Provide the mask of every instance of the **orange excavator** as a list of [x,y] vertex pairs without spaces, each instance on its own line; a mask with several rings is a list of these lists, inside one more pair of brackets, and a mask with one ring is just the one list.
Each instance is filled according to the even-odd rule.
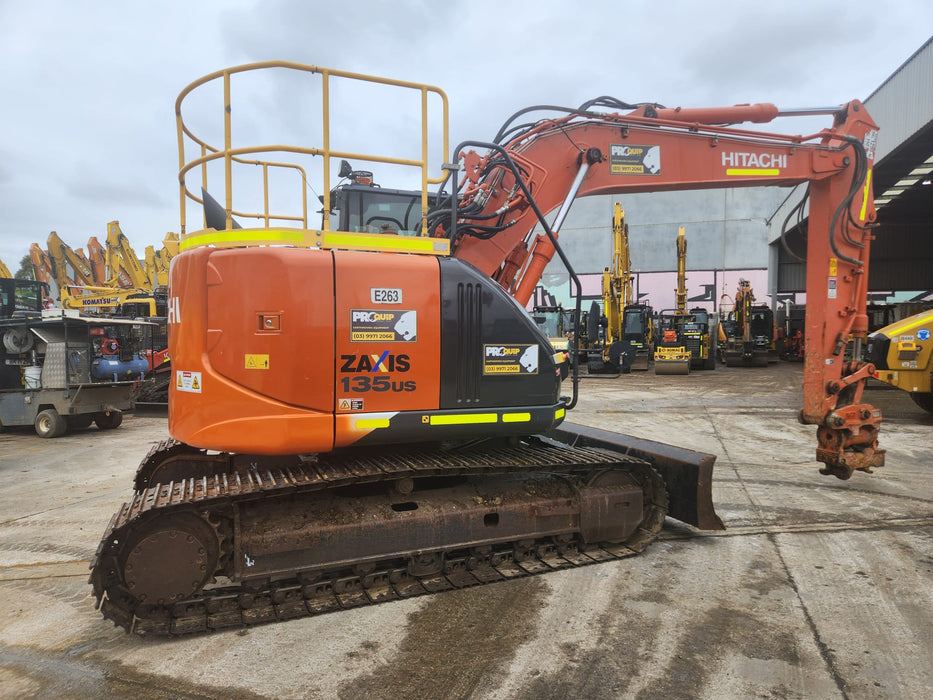
[[[111,519],[92,564],[91,584],[104,617],[140,635],[188,634],[286,619],[624,557],[646,548],[669,516],[705,530],[722,528],[710,497],[714,456],[563,422],[577,400],[576,366],[568,395],[561,389],[560,359],[523,309],[553,255],[566,262],[557,234],[576,196],[693,188],[810,184],[807,353],[802,421],[819,425],[817,459],[840,478],[884,464],[877,440],[881,414],[860,399],[872,365],[843,359],[850,339],[859,345],[866,334],[865,285],[874,212],[870,177],[877,127],[857,100],[829,110],[833,126],[807,138],[737,129],[733,123],[770,121],[782,113],[770,105],[678,110],[599,97],[576,108],[521,110],[489,142],[463,141],[448,158],[446,95],[430,86],[284,62],[265,62],[218,71],[186,87],[176,102],[181,218],[179,253],[172,261],[168,307],[173,374],[169,397],[169,438],[152,448],[136,472],[133,497]],[[323,144],[233,146],[233,125],[241,106],[232,99],[238,74],[262,70],[318,77],[322,82]],[[407,158],[336,150],[330,143],[330,86],[348,79],[414,93],[422,111],[419,155]],[[252,199],[232,184],[235,173],[258,166],[295,175],[295,208],[272,211],[262,190]],[[184,124],[185,98],[208,83],[223,89],[222,143],[207,143]],[[408,168],[421,178],[420,192],[374,186],[372,172],[353,170],[347,159]],[[304,163],[324,164],[321,228],[308,225]],[[187,206],[202,205],[205,225],[187,230]],[[217,201],[208,192],[209,174],[220,170]],[[443,117],[428,130],[428,113]]]

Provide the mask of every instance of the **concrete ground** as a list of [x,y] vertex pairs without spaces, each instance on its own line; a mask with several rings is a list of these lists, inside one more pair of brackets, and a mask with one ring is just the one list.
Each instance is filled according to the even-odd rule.
[[718,368],[715,372],[663,377],[646,374],[584,380],[574,421],[717,454],[713,500],[728,530],[706,534],[668,520],[660,539],[638,557],[485,586],[237,631],[157,641],[127,635],[104,620],[94,608],[87,580],[89,562],[111,516],[129,496],[134,469],[153,443],[166,436],[165,418],[128,417],[117,431],[102,434],[93,429],[46,441],[23,429],[0,435],[0,697],[371,698],[925,698],[933,695],[933,421],[901,392],[878,386],[867,397],[885,412],[882,440],[888,465],[871,475],[858,474],[846,482],[817,474],[814,427],[797,424],[802,367],[784,363],[764,369]]

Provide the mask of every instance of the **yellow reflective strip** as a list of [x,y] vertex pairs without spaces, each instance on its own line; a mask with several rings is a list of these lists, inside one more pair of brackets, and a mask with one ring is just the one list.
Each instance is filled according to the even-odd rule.
[[869,169],[866,178],[865,185],[863,189],[863,202],[860,213],[860,221],[865,221],[868,199],[868,195],[871,183],[872,169]]
[[390,424],[390,420],[386,418],[371,418],[369,419],[357,419],[354,424],[356,429],[362,430],[366,430],[382,428],[387,428]]
[[503,423],[508,423],[529,422],[531,419],[531,413],[508,413],[502,415],[502,419]]
[[470,424],[495,423],[498,421],[498,414],[469,414],[447,415],[434,415],[430,416],[430,425],[447,425]]
[[555,412],[555,419],[559,419],[564,417],[565,415],[565,409],[561,408],[562,409],[557,409]]
[[332,247],[358,249],[394,250],[408,252],[419,252],[445,255],[449,253],[449,239],[444,239],[421,237],[395,236],[369,236],[361,234],[349,234],[326,232],[322,232],[325,247]]
[[214,244],[234,244],[239,243],[248,244],[252,243],[257,245],[274,243],[283,244],[301,244],[304,239],[303,232],[299,231],[275,230],[236,230],[232,231],[215,231],[198,234],[193,234],[179,241],[179,250],[186,250],[190,248]]
[[729,176],[773,176],[780,175],[780,169],[727,169],[725,173]]

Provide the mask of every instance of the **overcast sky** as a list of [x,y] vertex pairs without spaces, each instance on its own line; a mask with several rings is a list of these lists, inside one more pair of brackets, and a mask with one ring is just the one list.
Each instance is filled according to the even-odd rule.
[[[654,101],[669,106],[714,106],[763,101],[786,107],[837,105],[853,98],[865,99],[933,34],[933,1],[899,0],[883,7],[875,1],[756,0],[616,0],[509,2],[501,0],[356,0],[342,3],[331,0],[161,0],[157,2],[88,0],[0,0],[0,104],[0,257],[14,272],[32,242],[44,243],[53,229],[72,247],[84,247],[89,236],[105,239],[107,221],[118,220],[140,257],[146,245],[158,245],[166,232],[178,230],[177,149],[173,112],[176,96],[187,84],[215,70],[244,63],[278,59],[431,84],[445,90],[451,102],[451,141],[492,139],[502,122],[516,110],[534,104],[578,105],[592,97],[608,95],[630,102]],[[385,122],[386,104],[359,105],[343,127],[350,137],[374,138],[367,118],[382,113],[379,130],[390,141],[393,121]],[[280,102],[264,100],[271,114]],[[288,116],[274,115],[269,119],[288,123]]]

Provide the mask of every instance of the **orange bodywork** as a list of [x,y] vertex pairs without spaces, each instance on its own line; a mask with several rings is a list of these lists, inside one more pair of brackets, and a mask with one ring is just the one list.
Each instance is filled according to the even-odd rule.
[[[414,256],[269,247],[225,250],[202,248],[186,252],[173,260],[170,308],[170,350],[175,376],[170,389],[170,434],[191,445],[234,452],[257,451],[272,454],[323,452],[355,441],[368,430],[359,428],[360,414],[437,409],[439,389],[439,308],[437,259]],[[406,341],[402,335],[389,341],[377,330],[370,341],[365,330],[357,330],[358,340],[351,340],[353,314],[379,314],[380,306],[371,302],[370,289],[375,288],[405,289],[404,306],[417,314],[417,335]],[[377,390],[356,391],[365,380]],[[366,329],[367,318],[363,316],[356,328]],[[380,265],[373,266],[374,255],[379,255]],[[348,367],[359,372],[339,372]]]

